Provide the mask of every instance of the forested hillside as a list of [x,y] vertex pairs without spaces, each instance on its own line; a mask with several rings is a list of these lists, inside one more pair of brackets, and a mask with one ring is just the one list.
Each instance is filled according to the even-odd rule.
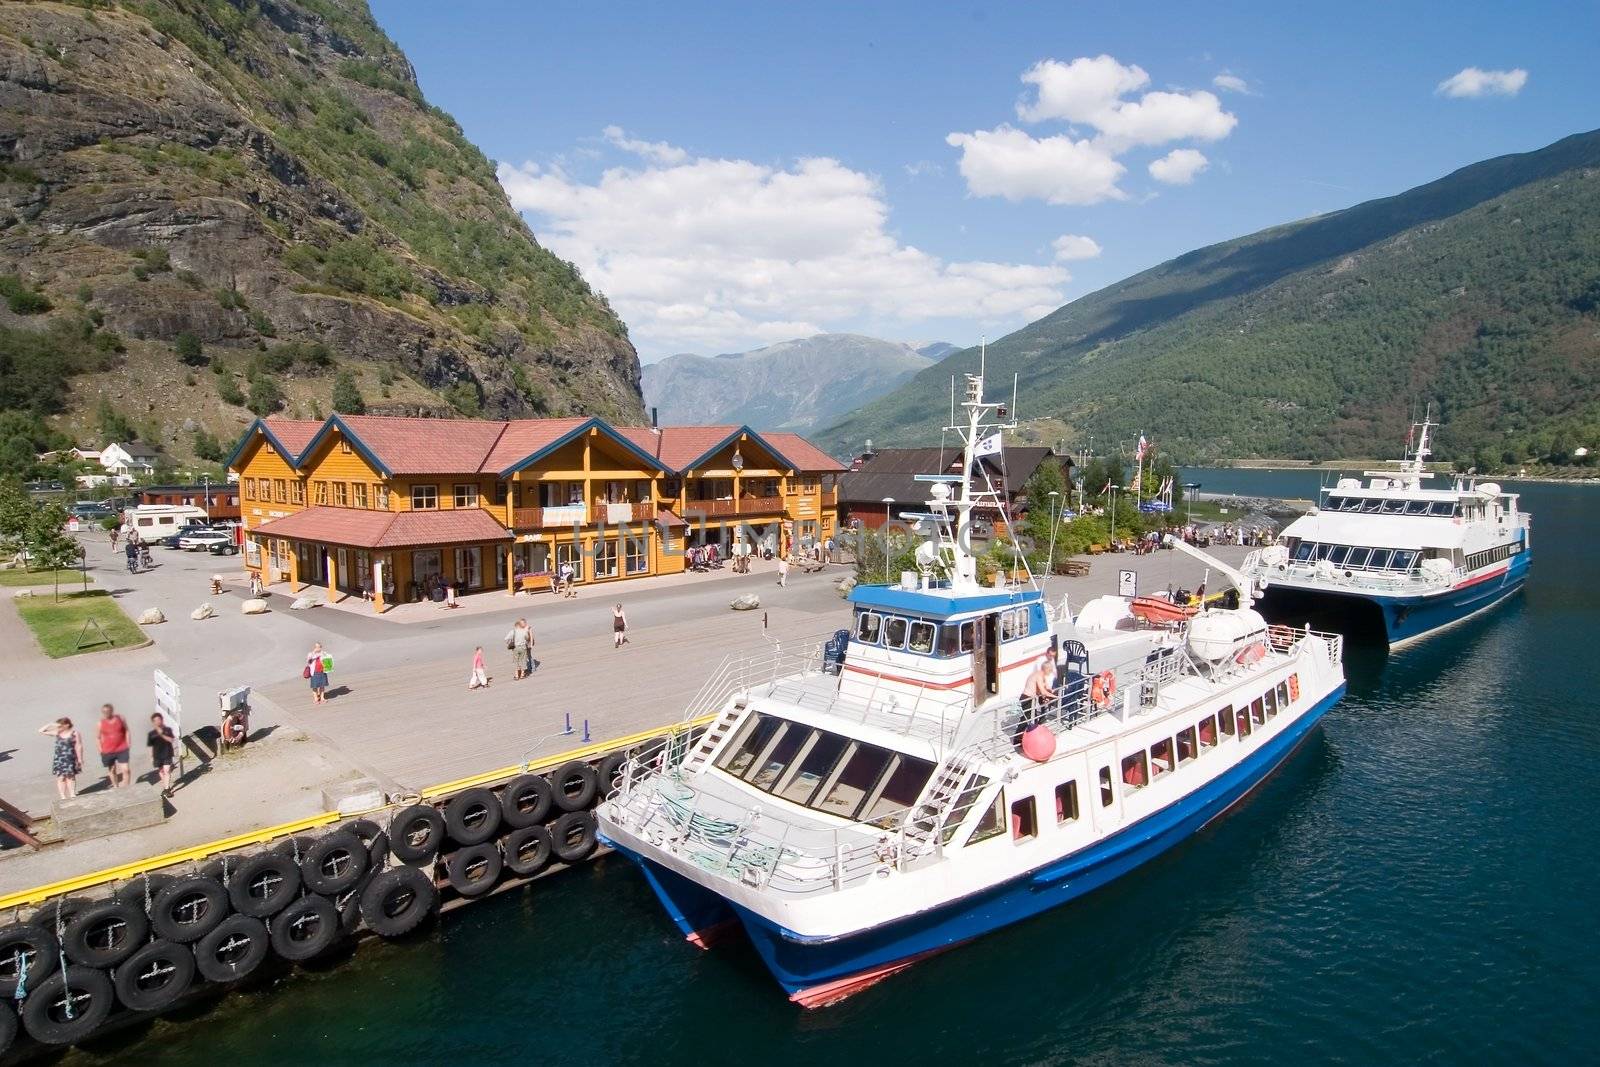
[[572,267],[540,246],[507,200],[490,164],[449,116],[425,102],[407,58],[380,30],[363,0],[84,0],[0,3],[0,344],[0,453],[16,458],[61,435],[90,440],[130,429],[178,458],[210,458],[254,414],[351,409],[508,415],[592,413],[636,420],[641,414],[638,361],[621,322]]
[[[1021,375],[1021,417],[1055,420],[1070,442],[1131,440],[1142,431],[1182,458],[1381,456],[1396,453],[1410,415],[1431,400],[1444,419],[1439,456],[1494,464],[1560,456],[1579,442],[1600,443],[1600,133],[1586,133],[1535,152],[1485,161],[1403,194],[1197,250],[1074,302],[988,347],[988,369],[996,382]],[[937,438],[951,372],[976,368],[977,352],[966,349],[824,433],[837,452],[862,441],[919,442]]]

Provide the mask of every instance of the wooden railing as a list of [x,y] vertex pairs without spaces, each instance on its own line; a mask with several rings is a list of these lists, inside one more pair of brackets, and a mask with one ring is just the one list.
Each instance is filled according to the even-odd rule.
[[575,521],[581,524],[586,521],[586,509],[581,505],[541,508],[517,508],[512,511],[512,524],[514,529],[552,529],[567,528],[573,525]]
[[783,498],[776,496],[768,497],[745,497],[738,499],[691,500],[686,501],[685,510],[691,514],[698,513],[710,518],[736,516],[779,514],[783,511]]

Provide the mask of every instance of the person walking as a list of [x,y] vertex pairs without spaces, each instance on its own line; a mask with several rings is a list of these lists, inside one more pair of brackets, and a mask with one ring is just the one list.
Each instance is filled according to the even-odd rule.
[[102,704],[101,718],[98,724],[98,741],[102,764],[106,771],[109,787],[114,788],[124,787],[132,783],[129,762],[130,739],[126,721],[116,711],[111,703]]
[[172,773],[175,762],[176,739],[173,730],[166,723],[163,715],[158,712],[151,715],[151,729],[147,736],[147,744],[151,752],[152,762],[164,797],[170,797],[173,791],[172,782]]
[[54,737],[51,768],[60,799],[70,799],[76,796],[76,777],[82,772],[83,756],[81,734],[75,729],[70,718],[62,717],[39,728],[39,732]]
[[778,576],[777,585],[781,587],[786,587],[786,583],[789,567],[788,557],[779,555],[778,564]]
[[627,632],[627,620],[621,603],[616,603],[614,607],[612,616],[613,620],[614,648],[619,648],[628,643]]
[[259,599],[263,596],[263,588],[261,576],[258,571],[251,571],[250,576],[250,593],[252,598]]
[[110,545],[112,550],[115,551],[117,545],[119,534],[119,530],[117,527],[113,527],[109,532]]
[[525,618],[518,618],[506,636],[506,646],[512,653],[515,680],[520,680],[532,673],[532,653],[533,637],[531,629]]
[[313,695],[314,704],[325,704],[326,691],[329,684],[328,672],[331,667],[331,657],[326,655],[319,641],[314,645],[306,660],[302,675],[308,682]]
[[489,687],[490,683],[486,671],[486,664],[482,646],[476,646],[474,654],[468,688],[470,690]]
[[573,567],[570,561],[564,561],[559,565],[558,572],[561,587],[565,598],[575,598],[577,594],[575,581],[576,575]]

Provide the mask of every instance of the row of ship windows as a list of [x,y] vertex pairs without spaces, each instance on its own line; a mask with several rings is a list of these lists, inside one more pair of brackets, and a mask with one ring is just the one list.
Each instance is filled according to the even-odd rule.
[[[1120,769],[1124,789],[1130,795],[1163,776],[1185,766],[1218,744],[1220,736],[1248,737],[1255,728],[1263,725],[1289,706],[1299,689],[1298,674],[1293,674],[1244,707],[1225,706],[1217,714],[1205,716],[1195,724],[1123,758]],[[1012,838],[1019,841],[1035,837],[1039,831],[1035,798],[1029,795],[1010,804]],[[1059,784],[1054,791],[1056,825],[1070,824],[1079,818],[1079,803],[1076,779]],[[1005,797],[1003,790],[967,839],[968,845],[997,836],[1002,832]],[[1101,807],[1110,807],[1116,796],[1110,765],[1098,771],[1098,785]],[[982,789],[983,779],[973,788]]]
[[[858,614],[853,639],[855,643],[946,657],[973,652],[979,639],[978,620],[939,624],[924,620],[864,611]],[[1029,608],[1023,607],[999,612],[999,633],[1001,641],[1009,641],[1030,635],[1031,627]]]
[[1499,545],[1490,549],[1470,554],[1467,558],[1467,570],[1475,570],[1505,560],[1521,551],[1521,542],[1508,544]]
[[1455,517],[1459,512],[1458,503],[1454,501],[1437,501],[1368,497],[1354,497],[1329,495],[1323,509],[1330,511],[1356,512],[1435,517]]
[[1292,559],[1297,562],[1314,562],[1326,559],[1336,567],[1342,567],[1410,572],[1417,565],[1421,554],[1416,550],[1395,550],[1303,541],[1294,546]]

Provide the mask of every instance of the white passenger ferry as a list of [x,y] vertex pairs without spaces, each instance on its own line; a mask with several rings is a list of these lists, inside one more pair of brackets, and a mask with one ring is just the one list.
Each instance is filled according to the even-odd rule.
[[[1341,637],[1269,628],[1253,609],[1213,610],[1155,627],[1134,617],[1122,597],[1092,599],[1074,619],[1044,602],[1039,589],[981,586],[966,537],[973,505],[986,495],[965,476],[933,475],[918,564],[895,585],[855,587],[851,625],[828,642],[728,662],[705,686],[689,713],[717,712],[713,722],[692,740],[626,764],[620,783],[598,810],[602,838],[637,864],[687,939],[704,947],[719,932],[742,927],[791,999],[810,1008],[831,1003],[922,958],[1077,898],[1180,843],[1246,795],[1289,755],[1344,692]],[[985,434],[981,377],[968,376],[965,399],[965,471],[974,471],[974,446]],[[1030,678],[1054,684],[1055,696],[1029,699]],[[1241,588],[1244,578],[1211,560]]]
[[1272,621],[1293,622],[1313,620],[1348,633],[1354,630],[1379,631],[1393,648],[1494,606],[1523,587],[1531,561],[1531,516],[1519,509],[1517,494],[1505,493],[1498,484],[1458,478],[1448,487],[1426,485],[1435,476],[1425,468],[1433,422],[1425,420],[1412,429],[1416,447],[1391,471],[1366,471],[1367,484],[1351,477],[1323,490],[1317,507],[1286,527],[1281,544],[1250,554],[1242,569],[1255,584],[1259,610]]

